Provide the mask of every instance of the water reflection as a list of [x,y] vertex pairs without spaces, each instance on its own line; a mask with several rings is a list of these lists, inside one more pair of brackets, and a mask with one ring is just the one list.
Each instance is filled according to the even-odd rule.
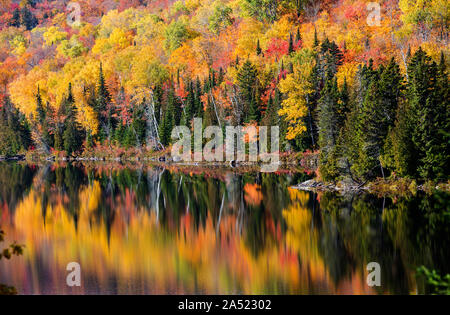
[[[407,199],[376,198],[368,195],[342,197],[329,193],[313,194],[288,188],[304,178],[304,174],[284,173],[272,174],[250,173],[240,174],[224,171],[183,171],[159,168],[140,169],[54,165],[38,166],[1,163],[0,168],[0,224],[10,240],[16,240],[26,245],[25,255],[0,265],[0,282],[14,285],[19,292],[28,294],[65,293],[149,294],[180,293],[237,294],[406,293],[425,292],[423,282],[415,278],[415,267],[422,265],[448,273],[449,250],[449,195],[418,196]],[[372,289],[366,285],[366,264],[372,261],[379,262],[382,267],[382,287]],[[66,265],[72,261],[80,262],[82,272],[82,288],[66,287]]]

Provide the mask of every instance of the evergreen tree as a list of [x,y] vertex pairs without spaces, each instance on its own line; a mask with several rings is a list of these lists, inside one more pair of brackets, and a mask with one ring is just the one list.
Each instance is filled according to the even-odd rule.
[[159,124],[161,120],[161,114],[162,116],[161,110],[163,98],[163,91],[162,87],[158,84],[154,87],[153,96],[155,116],[157,123]]
[[260,114],[259,107],[258,105],[255,97],[253,97],[250,104],[248,116],[247,121],[253,121],[258,122],[259,120]]
[[278,89],[276,89],[273,97],[270,95],[267,103],[267,107],[262,120],[263,125],[268,126],[278,126],[280,122],[280,120],[278,114],[280,100],[280,97]]
[[296,39],[296,43],[298,43],[302,41],[302,38],[300,33],[300,29],[298,28],[297,27]]
[[183,111],[181,102],[180,102],[175,93],[173,86],[172,85],[169,89],[167,99],[167,110],[172,111],[173,115],[173,121],[174,125],[172,126],[178,126],[180,123]]
[[43,105],[39,87],[38,85],[36,96],[36,110],[38,123],[41,125],[44,123],[46,116],[45,110]]
[[288,53],[290,54],[294,52],[294,47],[292,35],[290,32],[289,36],[289,40]]
[[49,128],[49,124],[47,114],[47,112],[43,105],[42,99],[40,91],[40,88],[38,87],[36,95],[36,111],[37,115],[36,119],[37,129],[39,130],[40,134],[40,139],[43,143],[44,147],[45,150],[49,150],[50,148],[53,144],[52,136],[50,135]]
[[340,92],[338,107],[337,114],[337,119],[338,129],[342,129],[345,125],[347,117],[350,111],[350,98],[348,86],[346,78],[344,78],[344,82],[342,88]]
[[36,18],[28,8],[26,6],[22,8],[21,13],[21,24],[24,25],[27,30],[31,30],[38,25],[38,21]]
[[258,38],[257,42],[256,53],[258,56],[261,55],[262,51],[260,46],[260,42]]
[[65,129],[63,135],[64,149],[68,155],[72,155],[72,154],[80,149],[82,144],[82,139],[83,139],[80,135],[80,131],[77,123],[73,120],[69,120],[66,124]]
[[13,14],[12,18],[10,22],[10,25],[14,27],[20,27],[21,22],[20,11],[17,7],[13,12]]
[[[243,103],[243,110],[245,115],[244,120],[246,122],[250,120],[249,114],[251,114],[254,118],[259,116],[259,107],[257,95],[258,83],[257,74],[257,70],[255,66],[248,60],[240,67],[237,76],[238,84],[240,92],[240,96]],[[237,122],[240,124],[241,122]],[[250,112],[253,111],[253,113]]]
[[319,145],[321,150],[320,157],[320,172],[323,179],[328,180],[335,180],[339,174],[337,156],[338,156],[337,147],[336,147],[340,131],[339,126],[339,117],[338,113],[339,107],[339,98],[340,94],[337,85],[337,81],[335,78],[327,80],[327,81],[323,90],[322,91],[322,96],[319,101],[318,108]]
[[351,171],[355,177],[360,180],[366,180],[378,176],[385,176],[386,166],[389,166],[386,157],[391,149],[387,145],[388,141],[391,146],[391,140],[388,134],[394,125],[395,113],[398,111],[399,103],[401,99],[402,83],[403,79],[400,73],[400,69],[393,59],[387,67],[380,66],[378,70],[374,70],[372,61],[359,70],[358,75],[359,87],[356,94],[355,106],[352,113],[347,121],[346,152],[351,165]]
[[146,102],[145,97],[142,103],[132,109],[132,120],[130,128],[130,133],[129,137],[133,140],[128,142],[131,147],[133,145],[138,146],[144,144],[146,137],[146,129],[145,110]]
[[4,97],[3,103],[0,107],[0,137],[3,141],[0,141],[0,155],[5,156],[13,156],[27,149],[31,144],[31,133],[27,122],[25,118],[14,106],[10,101],[8,97]]
[[314,31],[314,35],[313,48],[314,48],[318,47],[320,43],[318,37],[317,30],[315,27]]
[[194,117],[196,104],[195,99],[194,86],[192,80],[188,85],[188,94],[186,100],[185,110],[186,116],[186,123],[190,122],[193,118]]
[[220,67],[219,70],[218,82],[219,86],[224,80],[224,77],[225,75],[222,67]]
[[161,143],[165,146],[169,145],[171,141],[171,133],[174,126],[173,110],[173,106],[172,108],[169,107],[165,113],[161,123],[160,126],[160,137]]
[[335,43],[336,42],[330,42],[328,38],[326,38],[321,45],[320,50],[320,64],[323,69],[322,72],[328,79],[334,76],[337,72],[338,68],[343,62],[343,54]]
[[448,142],[445,135],[448,125],[448,96],[448,78],[445,67],[445,59],[439,66],[420,48],[410,60],[408,67],[408,75],[407,94],[408,106],[406,115],[410,120],[405,127],[409,127],[407,134],[411,139],[413,145],[408,149],[412,149],[404,157],[400,157],[398,151],[397,156],[397,160],[403,159],[403,165],[408,165],[405,175],[422,178],[443,178],[448,177],[448,172],[446,164],[448,160]]
[[198,77],[196,81],[195,94],[195,116],[199,118],[203,117],[204,108],[201,99],[202,92],[201,85],[199,78]]
[[62,109],[64,112],[65,118],[62,136],[63,147],[67,154],[70,155],[77,151],[81,148],[84,137],[82,133],[81,128],[77,121],[76,114],[75,101],[72,92],[72,86],[69,82],[68,95],[62,105]]
[[102,63],[100,63],[99,72],[99,77],[97,87],[96,97],[95,104],[94,108],[97,112],[100,125],[100,139],[103,140],[107,139],[110,140],[113,133],[116,121],[113,117],[114,115],[114,110],[111,101],[111,97],[106,84],[104,76],[102,67]]

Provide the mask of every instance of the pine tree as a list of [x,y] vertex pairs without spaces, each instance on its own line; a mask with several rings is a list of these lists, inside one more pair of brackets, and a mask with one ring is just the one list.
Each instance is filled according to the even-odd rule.
[[334,42],[330,42],[327,37],[323,42],[320,47],[320,63],[323,68],[323,73],[328,79],[333,77],[337,72],[338,68],[343,62],[343,54],[339,48]]
[[99,122],[101,127],[100,132],[100,139],[103,140],[107,139],[110,140],[113,133],[116,121],[113,117],[114,115],[114,109],[111,102],[111,96],[107,88],[103,72],[102,63],[100,63],[99,72],[99,76],[98,80],[95,104],[94,108],[98,114]]
[[257,122],[259,121],[260,114],[259,107],[255,98],[256,97],[253,97],[250,104],[248,116],[247,120],[248,122],[252,121]]
[[21,24],[24,25],[27,30],[31,30],[38,25],[38,21],[36,18],[26,6],[22,8],[21,15]]
[[132,120],[130,128],[131,130],[131,135],[134,140],[130,145],[134,145],[138,146],[142,145],[145,141],[146,137],[146,127],[145,112],[146,102],[145,97],[142,102],[137,106],[132,109]]
[[320,174],[324,180],[335,180],[339,174],[337,156],[338,154],[336,145],[340,131],[338,123],[339,116],[338,114],[339,98],[340,94],[337,85],[337,81],[335,78],[327,80],[321,94],[323,94],[319,101],[318,108],[319,145],[321,150],[320,157]]
[[242,100],[243,104],[243,109],[245,114],[244,121],[248,122],[250,117],[249,118],[250,110],[254,112],[250,114],[254,117],[258,116],[259,106],[257,96],[258,83],[257,74],[257,70],[255,66],[248,60],[240,67],[237,76],[238,84],[240,92],[240,96]]
[[27,122],[25,118],[14,106],[10,101],[8,97],[5,97],[0,107],[0,137],[3,141],[0,141],[0,155],[5,156],[12,156],[17,154],[22,151],[27,150],[31,143],[31,133]]
[[66,125],[65,128],[63,135],[64,147],[64,149],[68,155],[72,155],[72,154],[80,149],[82,144],[82,138],[80,135],[80,131],[78,127],[78,124],[73,120],[69,120]]
[[314,48],[318,47],[320,43],[318,37],[317,30],[315,27],[314,32],[314,37],[313,48]]
[[347,81],[344,77],[344,82],[341,90],[340,93],[337,111],[337,120],[338,128],[341,129],[345,126],[345,123],[348,115],[350,111],[350,98]]
[[20,27],[21,21],[20,15],[20,11],[17,7],[13,12],[13,14],[12,18],[10,22],[10,25],[14,27]]
[[294,52],[294,46],[293,42],[292,33],[290,33],[289,36],[289,40],[288,53],[290,54]]
[[263,117],[262,122],[265,126],[275,126],[279,125],[279,118],[278,113],[279,107],[278,102],[279,104],[279,91],[277,90],[276,89],[274,99],[270,94],[267,104],[266,110]]
[[182,106],[181,102],[180,102],[175,94],[175,92],[173,87],[172,85],[169,89],[167,99],[168,106],[167,109],[168,110],[172,111],[173,115],[173,121],[174,125],[172,126],[178,126],[180,123],[182,115],[183,110],[181,106]]
[[161,109],[163,97],[163,91],[160,85],[158,84],[157,84],[154,89],[153,94],[154,107],[155,115],[156,120],[158,124],[160,123],[161,119],[161,114],[162,116]]
[[173,108],[169,107],[166,111],[162,120],[162,122],[160,125],[160,137],[161,143],[165,146],[167,146],[171,141],[171,133],[174,126],[173,109]]
[[219,86],[224,80],[224,77],[225,75],[222,67],[220,67],[219,70],[218,82]]
[[300,29],[298,28],[297,27],[296,39],[296,43],[298,43],[302,41],[302,38],[300,33]]
[[386,167],[388,163],[382,161],[387,161],[386,155],[389,155],[391,150],[387,144],[392,145],[391,138],[387,136],[394,125],[395,114],[398,110],[401,95],[403,78],[400,73],[400,69],[393,58],[387,67],[380,66],[378,70],[374,70],[371,62],[360,70],[359,76],[360,82],[359,94],[354,111],[349,122],[354,126],[349,126],[347,138],[351,143],[346,152],[350,154],[351,168],[354,175],[361,180],[366,180],[378,176],[385,176]]
[[[402,163],[408,165],[407,170],[407,175],[420,178],[439,178],[443,179],[448,176],[448,172],[446,164],[448,161],[448,139],[445,135],[448,125],[448,78],[445,67],[445,60],[441,60],[439,67],[420,47],[419,49],[410,60],[408,67],[408,74],[407,97],[408,101],[407,116],[410,120],[408,124],[409,129],[407,135],[412,139],[413,146],[408,149],[412,149],[403,159],[410,158]],[[397,159],[402,159],[399,155],[397,152]]]
[[77,121],[76,114],[75,101],[72,92],[72,86],[69,82],[68,91],[68,95],[63,103],[62,108],[66,117],[64,123],[63,131],[62,135],[63,147],[67,154],[70,155],[77,151],[81,148],[84,137],[82,133],[81,128]]
[[36,96],[36,107],[37,119],[40,125],[44,124],[44,123],[46,116],[45,110],[43,106],[40,90],[40,89],[38,85]]
[[195,116],[199,118],[203,117],[204,109],[203,104],[201,98],[202,93],[201,84],[199,79],[197,76],[195,91]]
[[190,122],[193,118],[195,113],[195,107],[196,105],[195,100],[195,96],[193,83],[191,80],[188,85],[188,94],[186,100],[185,110],[186,116],[186,123]]
[[381,123],[380,127],[382,130],[383,134],[387,134],[389,128],[393,125],[395,121],[395,117],[398,107],[403,88],[403,77],[400,72],[400,68],[393,57],[390,62],[386,68],[379,67],[383,70],[380,74],[380,80],[379,85],[381,96],[381,102],[383,107],[384,113],[384,117]]
[[257,40],[256,53],[258,56],[261,55],[262,51],[260,46],[260,42],[259,39]]

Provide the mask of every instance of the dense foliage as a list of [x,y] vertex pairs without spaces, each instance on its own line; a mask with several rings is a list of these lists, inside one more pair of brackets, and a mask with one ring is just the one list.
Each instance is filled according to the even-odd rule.
[[263,0],[109,1],[81,1],[81,22],[68,19],[74,13],[67,11],[63,1],[3,0],[0,10],[0,132],[3,139],[0,155],[12,155],[32,149],[48,153],[59,150],[73,156],[89,148],[112,147],[162,149],[170,145],[172,128],[178,124],[190,125],[195,117],[203,118],[203,125],[280,125],[282,151],[320,150],[320,174],[324,180],[337,180],[345,176],[361,183],[376,177],[395,175],[417,178],[448,179],[449,148],[448,45],[449,3],[444,0],[380,0],[381,14],[379,26],[368,21],[372,13],[364,0],[284,1]]

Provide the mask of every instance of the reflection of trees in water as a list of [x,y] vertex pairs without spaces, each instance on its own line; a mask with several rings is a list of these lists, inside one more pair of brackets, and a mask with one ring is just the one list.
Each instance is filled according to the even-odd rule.
[[408,198],[403,198],[393,201],[389,198],[377,198],[368,194],[357,196],[337,196],[331,193],[324,193],[319,197],[323,223],[329,227],[321,229],[321,235],[326,241],[322,242],[321,250],[325,259],[330,265],[330,273],[336,282],[349,274],[352,269],[358,266],[363,270],[368,262],[374,261],[380,263],[381,267],[383,288],[392,292],[409,293],[415,280],[415,275],[414,271],[417,266],[424,265],[448,272],[447,263],[450,259],[448,250],[449,238],[449,216],[444,216],[443,211],[449,205],[449,194],[435,194],[431,196],[419,195]]
[[13,210],[21,199],[24,193],[28,192],[31,186],[34,174],[36,173],[36,168],[31,167],[16,163],[0,162],[0,206],[8,206],[9,209]]
[[82,211],[88,211],[89,225],[103,226],[108,244],[115,224],[127,226],[141,213],[147,212],[168,235],[188,237],[184,225],[188,225],[196,233],[211,229],[207,226],[213,224],[214,239],[223,244],[237,246],[233,242],[232,237],[240,238],[254,260],[273,251],[280,260],[296,258],[294,265],[299,267],[298,281],[304,281],[304,277],[309,277],[310,284],[302,284],[301,291],[310,292],[316,288],[315,281],[326,287],[331,283],[337,288],[357,275],[365,281],[365,266],[372,261],[379,262],[382,267],[382,292],[409,293],[416,282],[414,272],[416,267],[422,265],[448,273],[447,263],[450,259],[447,245],[449,241],[449,194],[439,194],[396,199],[375,197],[370,195],[340,196],[330,193],[316,194],[289,190],[289,186],[298,181],[299,175],[287,175],[247,173],[243,175],[231,173],[216,178],[213,173],[195,174],[184,174],[161,168],[154,168],[146,170],[100,170],[68,165],[63,167],[51,166],[32,167],[23,165],[2,163],[0,167],[0,200],[13,211],[17,203],[29,193],[31,187],[39,196],[40,208],[45,222],[47,208],[60,205],[71,219],[76,228]]

